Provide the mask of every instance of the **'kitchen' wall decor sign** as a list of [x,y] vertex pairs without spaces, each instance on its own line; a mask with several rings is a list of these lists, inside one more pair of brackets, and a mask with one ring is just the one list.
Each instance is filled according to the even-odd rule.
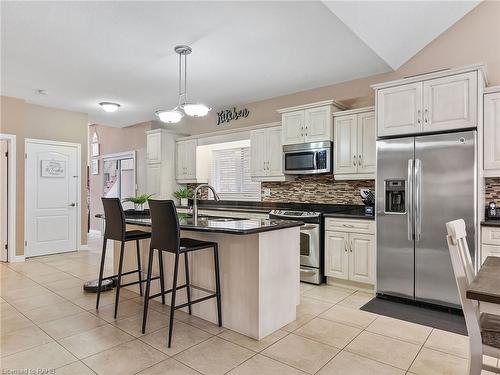
[[247,108],[237,110],[235,106],[233,109],[224,110],[217,112],[217,125],[222,125],[220,124],[228,123],[233,120],[237,120],[240,118],[247,118],[250,112]]

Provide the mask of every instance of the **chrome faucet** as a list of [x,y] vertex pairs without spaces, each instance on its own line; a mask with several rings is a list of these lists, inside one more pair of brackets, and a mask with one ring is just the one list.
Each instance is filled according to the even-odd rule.
[[206,187],[212,191],[214,196],[215,201],[219,201],[220,199],[214,187],[208,184],[199,184],[195,189],[193,193],[193,210],[194,224],[197,225],[198,217],[197,196],[198,191],[203,187]]

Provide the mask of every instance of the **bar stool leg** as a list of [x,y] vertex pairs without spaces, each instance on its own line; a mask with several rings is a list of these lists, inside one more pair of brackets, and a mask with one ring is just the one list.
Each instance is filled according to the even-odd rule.
[[125,243],[123,240],[121,243],[120,257],[119,262],[119,266],[117,278],[116,293],[115,300],[114,317],[116,320],[117,314],[119,299],[120,288],[121,284],[121,280],[123,265],[124,247]]
[[142,325],[142,333],[145,334],[146,325],[149,301],[150,289],[152,270],[154,251],[154,249],[150,247],[148,262],[147,274],[146,285],[144,300],[143,322]]
[[164,275],[163,262],[162,251],[158,249],[159,270],[160,276],[160,286],[162,295],[161,296],[163,306],[165,303],[165,290]]
[[142,272],[141,266],[140,247],[139,240],[136,240],[136,247],[137,259],[138,275],[139,283],[140,295],[143,296],[142,280],[142,276],[141,272]]
[[[191,303],[191,299],[190,280],[189,270],[188,259],[188,252],[184,253],[185,267],[185,280],[187,285],[186,289],[187,293],[187,297],[188,303]],[[188,305],[188,310],[190,316],[192,314],[191,305]]]
[[177,286],[178,267],[179,265],[179,253],[176,253],[175,258],[174,275],[173,277],[172,292],[170,310],[169,330],[168,345],[169,349],[171,346],[171,344],[173,328],[174,320],[175,302]]
[[218,252],[218,246],[216,243],[214,246],[214,259],[215,267],[216,289],[216,298],[217,302],[218,318],[218,323],[219,327],[222,327],[222,321],[221,304],[221,300],[220,279],[219,261]]
[[105,262],[107,239],[105,236],[103,239],[103,244],[101,256],[100,270],[99,274],[98,285],[97,296],[96,305],[96,309],[100,308],[99,307],[100,296],[102,284],[103,274]]

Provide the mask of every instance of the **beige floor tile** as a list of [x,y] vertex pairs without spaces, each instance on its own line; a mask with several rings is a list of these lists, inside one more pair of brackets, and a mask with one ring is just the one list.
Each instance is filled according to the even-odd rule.
[[410,368],[410,372],[420,375],[465,375],[468,373],[467,360],[462,358],[441,352],[426,348],[423,348],[420,352]]
[[[142,328],[143,314],[139,314],[128,318],[117,320],[111,323],[111,324],[136,337],[142,336]],[[148,313],[146,329],[146,334],[154,332],[162,328],[167,327],[169,323],[168,316],[166,316],[153,310],[149,310]]]
[[81,359],[108,349],[123,343],[134,339],[134,337],[110,325],[106,325],[65,338],[59,341],[61,345],[62,345],[77,357]]
[[441,351],[449,354],[456,355],[468,359],[469,357],[469,337],[449,332],[436,329],[434,329],[425,343],[424,347]]
[[[2,295],[8,298],[9,296],[9,292],[19,291],[23,289],[28,289],[37,286],[36,282],[25,276],[17,273],[13,273],[11,277],[3,278],[1,283],[0,288]],[[10,293],[15,296],[16,293]]]
[[357,328],[339,323],[319,318],[315,318],[294,332],[295,334],[341,349],[345,347],[350,342],[362,331]]
[[143,305],[139,303],[129,300],[119,301],[117,319],[114,318],[114,302],[113,304],[100,307],[99,310],[94,310],[96,309],[88,310],[100,318],[105,320],[109,322],[112,322],[116,320],[125,318],[140,314],[143,312]]
[[[215,335],[222,333],[226,329],[222,327],[219,327],[218,325],[208,321],[195,316],[189,316],[185,319],[182,319],[183,322],[191,325],[208,332],[209,333]],[[174,315],[175,318],[177,314],[177,310]]]
[[52,292],[47,290],[47,292],[36,296],[21,299],[17,299],[11,303],[15,308],[22,312],[29,311],[37,308],[44,307],[49,305],[53,305],[64,302],[65,299]]
[[54,270],[54,272],[47,274],[37,275],[33,275],[29,276],[32,280],[38,283],[43,284],[49,283],[66,279],[73,277],[71,275],[65,272]]
[[292,332],[301,327],[308,322],[315,318],[315,315],[309,314],[297,314],[296,320],[290,323],[283,327],[282,326],[282,330],[284,330],[288,332]]
[[51,282],[43,284],[46,288],[53,291],[57,291],[66,289],[74,287],[79,287],[83,288],[83,284],[82,280],[78,278],[73,276],[69,276],[68,278]]
[[11,302],[17,300],[22,299],[39,296],[40,295],[49,292],[49,290],[43,287],[38,284],[34,283],[33,285],[26,287],[18,289],[5,289],[7,290],[2,289],[2,298],[8,302]]
[[103,375],[114,374],[127,375],[136,373],[168,358],[165,354],[138,340],[134,340],[125,343],[89,357],[83,360],[85,364],[98,374]]
[[329,302],[335,304],[341,301],[350,295],[354,293],[354,290],[352,290],[345,288],[327,285],[322,285],[320,286],[315,286],[314,288],[303,293],[303,297],[309,297],[321,300],[325,302]]
[[367,303],[376,296],[373,295],[375,294],[359,291],[357,291],[346,298],[340,302],[339,301],[339,305],[358,309],[360,308]]
[[167,348],[168,332],[168,327],[140,337],[141,340],[161,351],[168,355],[172,356],[184,350],[200,343],[213,336],[207,332],[187,324],[180,322],[175,322],[174,325],[171,348]]
[[404,375],[405,371],[352,353],[343,350],[318,372],[318,375],[361,375],[365,374],[368,375]]
[[96,375],[94,374],[96,373],[86,366],[83,362],[79,361],[78,362],[74,362],[68,365],[66,365],[57,369],[55,375]]
[[35,326],[31,326],[29,327],[7,333],[8,334],[2,333],[0,340],[0,355],[3,357],[41,345],[48,343],[54,340],[39,328]]
[[232,375],[301,375],[305,375],[306,373],[297,369],[291,367],[267,357],[260,355],[256,355],[234,369],[227,374]]
[[363,329],[367,327],[376,319],[378,315],[364,311],[343,306],[339,305],[334,305],[333,307],[318,316],[321,318],[326,319],[349,325],[355,327]]
[[224,374],[253,356],[256,353],[217,337],[212,338],[186,350],[178,354],[175,358],[179,361],[196,370],[206,375],[215,375]]
[[43,323],[40,323],[40,327],[52,337],[57,340],[99,327],[107,324],[107,322],[88,312],[82,312],[82,313]]
[[326,311],[332,307],[333,303],[329,302],[325,302],[317,299],[304,296],[301,296],[300,304],[297,307],[297,314],[301,315],[302,314],[308,314],[316,316]]
[[420,349],[420,346],[415,344],[376,334],[364,331],[353,340],[346,348],[347,351],[355,353],[404,370],[408,369]]
[[68,301],[67,301],[59,303],[42,307],[27,311],[24,314],[30,319],[34,322],[38,324],[49,321],[60,319],[69,316],[78,314],[86,311]]
[[249,337],[230,330],[227,330],[217,336],[256,352],[260,352],[277,341],[288,335],[288,332],[282,330],[278,330],[271,334],[260,340],[256,340]]
[[379,316],[373,323],[366,328],[367,331],[395,338],[419,345],[423,345],[426,340],[432,331],[432,328],[425,326],[383,316]]
[[56,342],[52,342],[2,358],[2,369],[29,369],[46,368],[51,369],[61,367],[77,360],[72,354]]
[[2,335],[11,332],[28,327],[34,326],[33,322],[27,318],[22,314],[15,310],[8,313],[2,313],[0,324],[0,331]]
[[300,284],[300,292],[301,294],[305,292],[314,288],[315,286],[315,285],[302,282]]
[[161,362],[149,368],[138,373],[137,375],[199,375],[200,373],[188,367],[172,358]]
[[339,350],[330,346],[296,335],[291,334],[261,352],[264,355],[301,370],[311,374],[315,373],[337,354]]

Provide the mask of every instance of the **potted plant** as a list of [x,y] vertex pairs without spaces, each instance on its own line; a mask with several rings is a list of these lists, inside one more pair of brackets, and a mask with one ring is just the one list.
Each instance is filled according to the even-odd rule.
[[186,188],[182,188],[174,192],[174,196],[179,199],[180,199],[180,205],[183,206],[187,207],[188,205],[188,200],[191,196],[191,192]]
[[151,194],[143,193],[143,194],[133,197],[128,197],[124,199],[123,198],[123,202],[132,202],[134,205],[134,209],[137,211],[143,211],[143,206],[153,194]]

